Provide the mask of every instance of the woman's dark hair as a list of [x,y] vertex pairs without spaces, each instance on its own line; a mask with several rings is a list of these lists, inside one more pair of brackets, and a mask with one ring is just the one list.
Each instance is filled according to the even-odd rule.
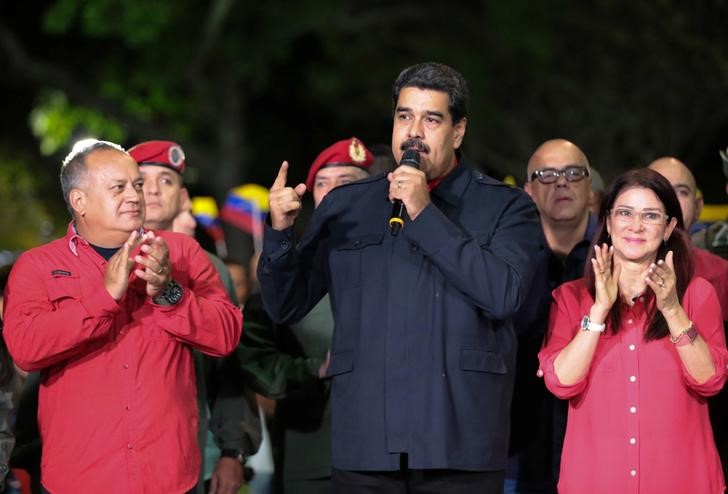
[[[606,224],[617,197],[626,190],[633,188],[644,188],[654,192],[664,207],[668,217],[677,219],[677,224],[669,238],[659,246],[656,256],[656,260],[664,259],[668,251],[672,251],[676,278],[676,286],[678,297],[681,301],[693,273],[693,260],[688,237],[685,231],[680,204],[669,181],[660,174],[648,168],[641,168],[628,171],[616,178],[606,192],[600,205],[598,230],[592,242],[590,259],[595,259],[594,245],[613,245]],[[650,317],[644,340],[654,340],[670,335],[667,323],[662,315],[655,307],[654,295],[650,293]],[[609,330],[616,334],[621,319],[622,305],[618,300],[611,308],[608,318]],[[595,280],[591,260],[585,263],[585,279],[590,292],[595,296]]]

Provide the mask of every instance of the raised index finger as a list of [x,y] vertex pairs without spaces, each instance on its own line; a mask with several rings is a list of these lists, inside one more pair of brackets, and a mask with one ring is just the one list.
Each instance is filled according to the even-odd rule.
[[287,161],[283,161],[280,168],[277,176],[270,190],[285,188],[287,180],[288,163]]

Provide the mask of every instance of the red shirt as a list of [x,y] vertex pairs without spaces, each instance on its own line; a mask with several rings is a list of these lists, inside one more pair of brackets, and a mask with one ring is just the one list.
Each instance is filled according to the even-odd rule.
[[620,494],[687,493],[718,494],[724,491],[725,485],[709,419],[706,397],[718,393],[727,379],[728,355],[718,301],[712,286],[702,278],[693,278],[682,301],[685,310],[709,348],[717,372],[701,385],[695,381],[684,367],[675,346],[668,337],[647,342],[642,338],[648,317],[647,304],[655,305],[651,296],[638,297],[633,306],[626,306],[619,332],[615,335],[604,333],[600,338],[589,373],[579,382],[569,386],[560,383],[554,371],[553,361],[579,330],[580,322],[594,302],[582,279],[566,283],[555,289],[549,324],[549,338],[539,357],[547,388],[559,398],[570,400],[558,489],[561,494]]
[[723,320],[728,320],[728,261],[706,250],[694,246],[692,250],[694,257],[694,276],[699,276],[704,278],[712,284],[716,291],[722,311],[723,316]]
[[183,493],[196,485],[200,463],[197,430],[198,419],[192,347],[219,357],[232,351],[240,338],[243,314],[230,304],[215,269],[197,243],[185,235],[159,231],[169,247],[172,276],[184,289],[184,296],[177,305],[165,307],[154,305],[145,292],[145,282],[132,274],[127,295],[117,303],[102,284],[107,261],[70,228],[66,237],[24,253],[14,266],[6,289],[4,338],[16,363],[25,370],[42,372],[38,417],[43,446],[42,483],[52,494],[77,493]]

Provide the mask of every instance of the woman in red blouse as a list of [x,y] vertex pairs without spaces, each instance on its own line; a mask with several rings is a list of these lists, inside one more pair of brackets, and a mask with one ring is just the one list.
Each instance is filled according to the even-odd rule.
[[710,425],[706,398],[720,391],[728,375],[728,360],[719,302],[712,286],[705,279],[692,277],[692,259],[683,226],[680,205],[668,181],[650,169],[629,170],[613,182],[600,207],[600,225],[591,262],[582,279],[567,283],[555,290],[547,340],[539,356],[540,370],[550,391],[561,399],[569,399],[569,412],[558,487],[560,493],[718,494],[726,489]]

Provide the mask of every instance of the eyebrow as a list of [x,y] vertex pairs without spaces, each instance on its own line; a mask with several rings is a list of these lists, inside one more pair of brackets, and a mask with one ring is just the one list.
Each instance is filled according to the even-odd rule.
[[[429,116],[436,116],[442,118],[444,118],[444,114],[442,112],[431,110],[427,110],[429,111],[425,111],[425,114]],[[402,112],[414,113],[412,109],[408,107],[397,107],[395,111],[395,113],[404,113]]]
[[[627,205],[615,205],[612,207],[617,208],[621,208],[635,210],[637,209],[633,206]],[[660,211],[661,213],[662,209],[659,207],[647,207],[642,209],[642,211]]]

